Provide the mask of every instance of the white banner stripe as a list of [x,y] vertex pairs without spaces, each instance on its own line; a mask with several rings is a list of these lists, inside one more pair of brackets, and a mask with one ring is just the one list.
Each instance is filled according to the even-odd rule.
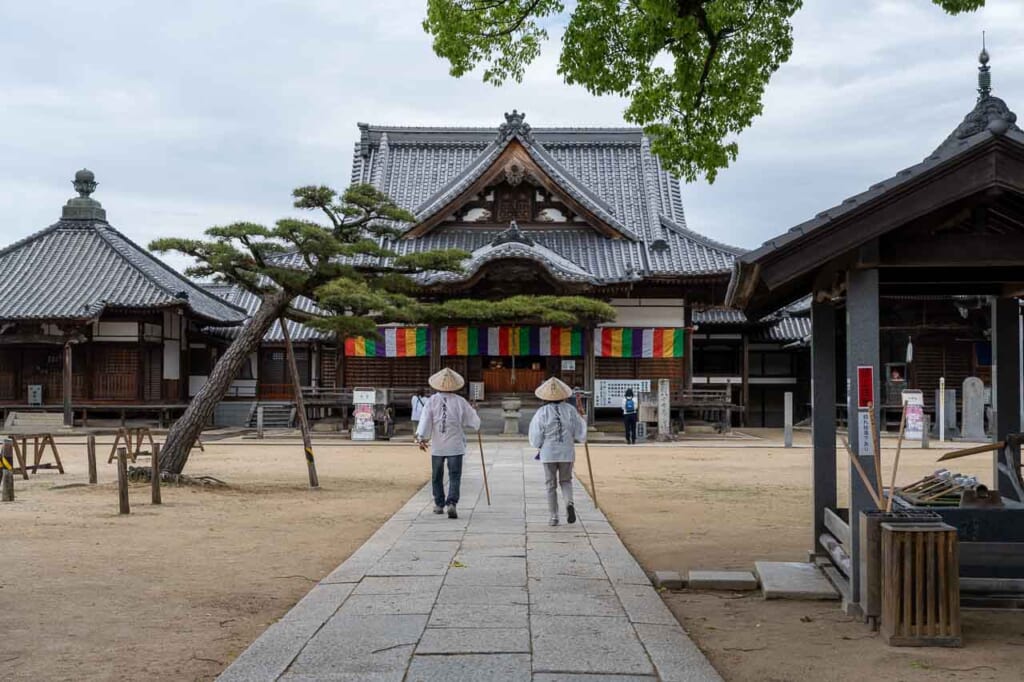
[[649,328],[645,328],[642,333],[642,358],[650,358],[654,357],[654,330]]
[[397,356],[397,348],[396,339],[397,329],[393,328],[386,328],[384,333],[385,339],[385,355],[388,357],[393,357]]

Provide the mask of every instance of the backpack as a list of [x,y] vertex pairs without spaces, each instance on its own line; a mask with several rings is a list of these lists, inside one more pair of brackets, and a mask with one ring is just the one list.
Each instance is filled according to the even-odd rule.
[[631,398],[626,398],[624,410],[624,413],[631,414],[635,412],[636,410],[634,399],[630,397]]

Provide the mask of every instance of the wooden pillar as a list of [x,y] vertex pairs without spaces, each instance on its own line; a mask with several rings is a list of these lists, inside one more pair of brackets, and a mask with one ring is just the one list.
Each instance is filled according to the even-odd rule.
[[687,301],[684,305],[684,342],[685,348],[683,389],[685,393],[689,393],[692,389],[693,381],[693,315],[692,307]]
[[[857,366],[870,366],[874,368],[874,381],[873,392],[876,397],[880,395],[878,390],[880,374],[879,364],[880,350],[879,323],[879,271],[872,266],[861,269],[853,269],[848,272],[846,312],[847,378],[850,388],[848,393],[849,439],[851,449],[856,455],[870,482],[876,479],[874,456],[870,456],[870,449],[864,448],[865,456],[860,456],[858,420]],[[875,507],[873,499],[851,463],[849,467],[851,547],[850,556],[853,566],[859,566],[860,537],[859,526],[861,512]],[[860,602],[860,571],[854,570],[851,579],[851,598],[854,603]],[[862,250],[862,260],[870,262],[877,253],[877,241]],[[875,418],[877,423],[880,400],[875,400]]]
[[741,383],[741,393],[742,409],[740,418],[742,427],[748,426],[748,413],[750,401],[750,368],[749,345],[749,339],[748,330],[742,331]]
[[813,302],[811,308],[812,321],[811,350],[812,373],[811,390],[812,414],[812,482],[813,524],[812,545],[817,551],[819,539],[825,531],[824,515],[826,509],[835,509],[837,504],[836,441],[836,310],[830,303]]
[[72,405],[73,389],[72,354],[72,348],[70,339],[64,342],[62,358],[63,360],[62,392],[63,396],[63,413],[64,425],[68,427],[73,427],[74,421]]
[[[1005,441],[1008,435],[1021,432],[1021,396],[1020,392],[1021,370],[1021,336],[1018,304],[1015,299],[995,298],[992,302],[992,326],[991,330],[992,352],[992,391],[995,425],[994,441]],[[1001,495],[1016,499],[1016,493],[1010,479],[996,468],[999,459],[1004,456],[1002,451],[995,451],[994,456],[994,480]],[[1014,472],[1020,471],[1019,450],[1007,448],[1015,459],[1011,468]]]
[[587,402],[587,413],[586,417],[588,425],[592,425],[594,421],[595,400],[596,356],[594,345],[595,328],[589,326],[582,329],[583,372],[584,378],[584,391],[591,397]]
[[429,371],[431,375],[441,370],[442,366],[441,349],[440,326],[433,324],[428,326],[429,344]]

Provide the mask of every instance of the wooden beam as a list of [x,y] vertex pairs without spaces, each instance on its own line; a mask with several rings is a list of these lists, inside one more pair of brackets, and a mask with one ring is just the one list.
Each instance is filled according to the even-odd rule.
[[825,526],[846,548],[851,546],[850,525],[830,508],[825,508],[823,517]]

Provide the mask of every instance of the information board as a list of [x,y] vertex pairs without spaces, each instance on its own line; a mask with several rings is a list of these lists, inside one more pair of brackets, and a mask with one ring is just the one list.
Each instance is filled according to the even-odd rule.
[[372,388],[354,388],[353,393],[353,407],[351,433],[351,440],[371,441],[375,439],[374,406],[377,392]]
[[924,413],[923,392],[919,390],[904,390],[901,394],[902,403],[906,412],[906,420],[904,434],[905,440],[919,441],[923,440],[924,428]]
[[632,388],[635,396],[639,403],[639,394],[651,392],[651,380],[608,380],[596,379],[595,384],[595,408],[620,408],[627,389]]

